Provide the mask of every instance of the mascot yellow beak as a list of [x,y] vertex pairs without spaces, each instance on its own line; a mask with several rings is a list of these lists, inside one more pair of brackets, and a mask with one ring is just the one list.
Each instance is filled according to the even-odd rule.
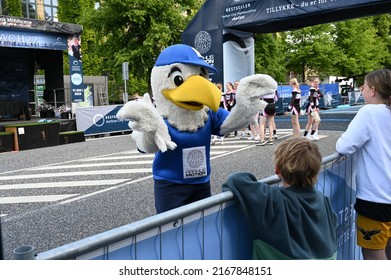
[[190,76],[185,82],[175,89],[171,90],[163,90],[163,94],[165,97],[176,105],[182,108],[194,111],[197,111],[203,109],[204,105],[216,112],[219,107],[221,96],[221,91],[212,83],[203,77],[201,76]]

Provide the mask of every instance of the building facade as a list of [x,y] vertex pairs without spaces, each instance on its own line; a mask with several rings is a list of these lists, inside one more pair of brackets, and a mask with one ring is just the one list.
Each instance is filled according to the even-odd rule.
[[[57,11],[58,13],[58,0],[22,0],[21,6],[22,10],[22,17],[25,18],[52,21],[58,22]],[[10,3],[14,1],[16,2],[21,0],[0,0],[0,15],[10,15],[9,10],[8,12],[7,2]]]

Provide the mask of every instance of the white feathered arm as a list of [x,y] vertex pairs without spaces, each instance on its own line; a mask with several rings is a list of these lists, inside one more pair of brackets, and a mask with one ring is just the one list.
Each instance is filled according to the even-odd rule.
[[168,149],[173,150],[178,146],[171,139],[170,135],[169,135],[167,126],[159,113],[152,103],[149,94],[145,94],[142,100],[128,102],[117,112],[117,118],[121,120],[129,120],[129,126],[133,131],[131,136],[135,141],[138,149],[147,153],[154,153],[158,151],[164,152]]
[[236,92],[236,104],[220,128],[220,133],[224,135],[241,129],[248,126],[254,119],[255,114],[260,111],[263,111],[267,104],[265,101],[260,100],[261,97],[273,93],[277,90],[277,83],[271,76],[264,74],[255,74],[243,78],[240,80],[238,88]]

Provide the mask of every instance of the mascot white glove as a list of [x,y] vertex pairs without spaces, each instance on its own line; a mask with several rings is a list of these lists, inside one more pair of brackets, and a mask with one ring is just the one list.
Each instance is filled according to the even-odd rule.
[[171,139],[170,135],[169,135],[167,126],[158,111],[150,101],[149,94],[145,94],[142,100],[138,101],[131,101],[126,103],[117,113],[117,118],[121,120],[129,120],[129,127],[133,130],[132,137],[136,143],[138,149],[147,153],[154,153],[158,151],[164,152],[169,149],[174,150],[177,145]]

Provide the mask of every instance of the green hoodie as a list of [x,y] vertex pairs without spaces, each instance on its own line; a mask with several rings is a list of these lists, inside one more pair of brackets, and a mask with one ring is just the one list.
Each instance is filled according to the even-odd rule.
[[252,173],[232,173],[223,185],[223,191],[232,191],[238,201],[241,210],[248,222],[253,235],[253,259],[336,259],[337,252],[336,237],[337,217],[332,208],[329,199],[316,189],[308,189],[293,186],[285,188],[272,186],[258,181]]

